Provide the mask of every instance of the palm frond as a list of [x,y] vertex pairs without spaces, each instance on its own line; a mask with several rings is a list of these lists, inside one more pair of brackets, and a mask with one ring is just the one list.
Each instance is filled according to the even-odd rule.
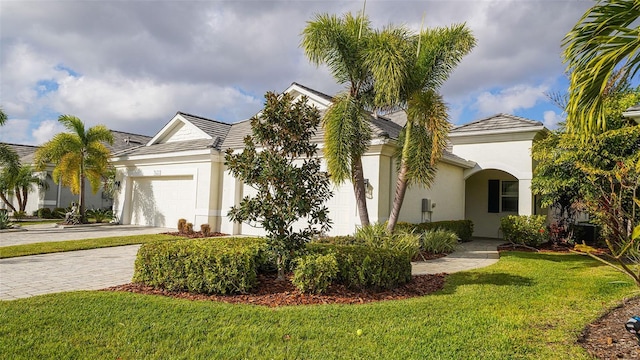
[[634,25],[640,15],[640,2],[636,0],[602,0],[586,12],[580,20],[566,36],[563,41],[563,56],[567,66],[567,71],[570,75],[569,100],[567,106],[567,127],[569,131],[587,134],[598,133],[608,129],[603,109],[604,97],[608,82],[617,69],[621,68],[633,79],[640,67],[640,59],[638,52],[640,48],[640,28]]

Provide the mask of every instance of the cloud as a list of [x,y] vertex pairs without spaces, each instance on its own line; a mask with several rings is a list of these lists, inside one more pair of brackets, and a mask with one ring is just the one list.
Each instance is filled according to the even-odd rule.
[[477,96],[477,99],[472,106],[477,109],[478,113],[482,116],[498,113],[513,113],[518,110],[523,109],[527,109],[533,107],[542,99],[546,99],[545,93],[550,89],[547,85],[539,85],[534,87],[527,85],[518,85],[516,86],[500,90],[495,93],[487,91],[483,92]]
[[545,111],[543,115],[544,122],[544,126],[549,129],[557,129],[560,122],[564,122],[566,120],[562,114],[559,114],[554,111]]
[[32,131],[32,135],[34,139],[34,144],[41,145],[46,142],[50,141],[55,135],[66,130],[61,124],[54,120],[47,120],[40,122],[38,127]]
[[0,129],[0,142],[12,143],[17,144],[33,144],[29,136],[29,128],[30,122],[26,119],[17,119],[13,118],[8,120]]

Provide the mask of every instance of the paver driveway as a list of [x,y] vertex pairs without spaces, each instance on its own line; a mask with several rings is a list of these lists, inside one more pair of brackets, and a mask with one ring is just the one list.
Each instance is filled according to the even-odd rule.
[[[124,246],[49,254],[0,259],[0,300],[9,300],[56,292],[79,290],[94,290],[130,282],[132,277],[135,258],[139,245]],[[32,227],[28,227],[29,231],[0,233],[0,253],[3,246],[41,242],[71,240],[117,236],[155,234],[174,230],[176,229],[145,227],[126,225],[58,229],[50,225],[37,225]]]

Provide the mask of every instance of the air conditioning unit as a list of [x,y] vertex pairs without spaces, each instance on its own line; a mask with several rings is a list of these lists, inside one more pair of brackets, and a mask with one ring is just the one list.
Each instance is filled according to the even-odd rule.
[[431,199],[422,199],[422,211],[423,213],[432,211],[432,204]]

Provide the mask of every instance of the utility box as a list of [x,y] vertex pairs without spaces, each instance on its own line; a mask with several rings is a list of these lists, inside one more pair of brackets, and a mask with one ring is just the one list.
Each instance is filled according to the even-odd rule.
[[428,212],[432,212],[432,206],[431,199],[422,199],[422,211],[423,213]]

